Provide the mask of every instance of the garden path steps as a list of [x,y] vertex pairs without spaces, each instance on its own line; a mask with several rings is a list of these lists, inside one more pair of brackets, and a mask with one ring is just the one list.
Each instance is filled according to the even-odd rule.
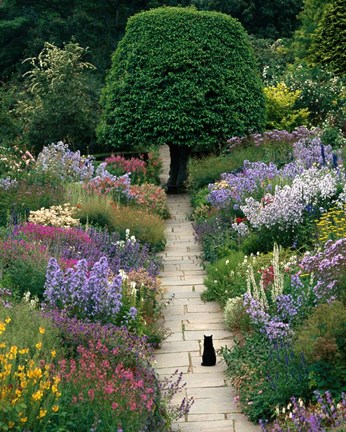
[[[179,403],[184,396],[193,397],[195,402],[187,416],[174,424],[173,430],[184,432],[256,432],[261,429],[252,424],[240,412],[233,400],[235,393],[234,389],[228,384],[224,374],[226,366],[218,355],[216,367],[201,367],[201,361],[204,334],[208,335],[213,334],[214,345],[216,349],[226,345],[230,347],[232,343],[232,335],[225,328],[223,322],[223,314],[219,306],[215,303],[201,301],[200,295],[205,288],[203,284],[205,273],[202,267],[201,250],[194,240],[192,223],[187,219],[192,210],[187,193],[168,196],[168,202],[171,218],[167,220],[165,226],[167,242],[166,248],[161,254],[163,258],[163,269],[160,275],[163,286],[166,290],[165,296],[168,300],[174,293],[174,300],[168,306],[165,312],[165,322],[170,334],[156,354],[156,369],[161,379],[169,376],[177,369],[184,373],[183,380],[187,384],[182,393],[179,393],[173,402]],[[167,179],[167,174],[169,167],[169,153],[167,147],[162,147],[161,152],[164,167],[163,182]]]

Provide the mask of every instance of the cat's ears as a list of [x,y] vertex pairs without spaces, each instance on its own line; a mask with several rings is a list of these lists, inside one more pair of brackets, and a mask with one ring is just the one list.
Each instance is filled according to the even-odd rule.
[[213,336],[214,335],[206,336],[208,335],[204,335],[204,337],[209,337],[209,338]]

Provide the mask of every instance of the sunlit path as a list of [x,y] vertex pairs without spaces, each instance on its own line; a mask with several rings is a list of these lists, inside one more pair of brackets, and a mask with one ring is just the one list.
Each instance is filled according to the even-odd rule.
[[[161,377],[170,376],[177,368],[184,373],[184,380],[187,384],[185,391],[188,397],[193,397],[195,402],[186,418],[181,420],[174,425],[174,430],[185,432],[205,431],[212,432],[253,432],[261,430],[249,422],[239,411],[233,400],[235,394],[233,389],[227,383],[224,373],[226,366],[218,356],[216,366],[210,367],[201,367],[201,359],[203,347],[203,336],[212,334],[215,348],[232,345],[232,336],[225,328],[223,322],[223,313],[216,303],[204,303],[199,297],[204,288],[203,284],[204,272],[201,266],[201,249],[194,241],[192,224],[188,219],[191,210],[188,195],[173,195],[168,198],[171,217],[166,223],[166,231],[167,245],[163,254],[164,266],[161,274],[162,284],[166,289],[167,298],[175,295],[175,301],[168,306],[165,315],[166,324],[171,333],[158,352],[156,358],[157,362],[156,367]],[[169,157],[166,147],[162,155],[165,169],[168,169],[167,157]]]

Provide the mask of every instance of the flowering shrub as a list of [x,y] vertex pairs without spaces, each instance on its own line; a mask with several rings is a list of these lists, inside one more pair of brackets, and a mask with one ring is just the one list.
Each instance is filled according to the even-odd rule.
[[99,165],[96,171],[96,176],[90,180],[84,186],[85,190],[89,192],[94,193],[98,195],[105,195],[112,194],[114,198],[122,199],[126,198],[129,199],[131,198],[130,189],[131,180],[129,172],[121,176],[116,176],[109,173],[106,168],[106,162]]
[[[274,426],[269,429],[273,432],[323,432],[329,430],[338,430],[342,432],[346,424],[346,394],[342,393],[340,402],[336,403],[333,399],[329,390],[322,395],[319,391],[315,391],[316,403],[306,406],[303,400],[292,397],[289,404],[281,409],[278,406],[277,411],[280,419],[275,421]],[[265,421],[261,420],[260,424],[263,432],[268,432]]]
[[336,165],[338,154],[333,152],[331,145],[324,145],[320,137],[318,136],[311,139],[301,139],[297,141],[293,145],[293,155],[296,161],[299,161],[299,164],[303,165],[305,169],[308,169],[315,165],[320,166],[329,166],[331,167]]
[[283,187],[276,186],[274,194],[268,193],[259,201],[251,197],[244,200],[246,204],[241,206],[242,210],[252,226],[255,228],[265,227],[269,228],[277,225],[282,230],[288,229],[302,223],[305,209],[309,206],[319,206],[336,196],[340,187],[342,180],[336,171],[327,168],[319,169],[312,167],[293,179],[292,185],[287,185]]
[[40,431],[44,430],[46,426],[58,416],[59,406],[59,399],[61,395],[61,390],[60,377],[56,374],[51,374],[51,369],[50,360],[53,360],[56,354],[54,350],[50,353],[47,361],[47,355],[43,356],[44,347],[42,343],[41,336],[46,330],[42,327],[39,328],[39,337],[35,346],[35,352],[31,353],[29,349],[16,346],[17,345],[8,346],[3,342],[1,336],[11,321],[8,317],[4,322],[0,321],[0,374],[0,408],[1,412],[0,423],[1,430],[24,430]]
[[169,213],[167,203],[167,197],[165,192],[163,188],[149,183],[145,183],[141,185],[134,185],[130,186],[130,193],[134,201],[138,206],[143,207],[147,209],[156,213],[163,218],[169,218]]
[[32,166],[35,161],[34,158],[29,151],[25,151],[20,149],[16,146],[10,148],[2,146],[0,146],[0,175],[7,174],[13,175],[15,173],[17,174],[23,172],[27,167]]
[[52,206],[48,209],[42,208],[36,211],[30,211],[29,218],[29,222],[36,224],[44,225],[48,225],[58,227],[68,227],[75,226],[79,225],[79,219],[74,218],[77,210],[76,208],[71,206],[69,203],[65,203],[65,204],[57,206]]
[[[69,420],[73,420],[75,430],[88,430],[93,427],[97,430],[114,430],[114,426],[122,430],[137,432],[144,429],[148,419],[155,409],[156,385],[155,375],[151,373],[143,374],[143,370],[137,370],[125,366],[120,362],[115,362],[114,359],[117,355],[117,347],[111,350],[100,341],[96,343],[90,342],[88,347],[79,346],[77,349],[78,353],[76,360],[72,359],[68,361],[62,359],[59,363],[59,370],[64,390],[64,396],[62,403],[70,406],[68,414]],[[80,423],[80,429],[76,425]]]
[[37,158],[35,167],[37,171],[47,173],[53,177],[56,177],[60,180],[65,182],[72,181],[80,181],[89,180],[93,175],[94,171],[94,167],[91,159],[89,158],[82,157],[79,150],[75,152],[69,150],[68,145],[61,142],[45,146],[39,154]]
[[330,208],[328,211],[323,213],[319,220],[316,220],[317,223],[318,237],[319,242],[323,244],[328,240],[334,240],[342,239],[346,237],[346,223],[345,215],[346,205],[344,204],[343,208],[339,209],[335,207]]
[[147,169],[146,168],[146,164],[143,159],[138,158],[134,158],[126,159],[122,156],[117,156],[113,155],[105,159],[107,166],[107,170],[112,174],[118,176],[128,173],[131,173],[131,181],[135,184],[143,182],[146,176]]
[[301,139],[312,138],[322,132],[319,128],[315,128],[309,129],[305,126],[300,126],[289,132],[289,131],[280,129],[280,130],[275,129],[270,131],[267,131],[262,134],[257,133],[244,137],[240,137],[236,136],[231,138],[227,141],[229,145],[228,149],[231,150],[236,146],[243,145],[247,144],[248,142],[252,143],[256,146],[265,145],[272,145],[276,142],[280,142],[293,143]]
[[286,169],[283,171],[279,170],[274,163],[266,164],[262,162],[256,162],[252,163],[248,161],[244,161],[243,167],[241,173],[222,173],[220,181],[209,185],[209,193],[207,200],[210,204],[217,208],[228,208],[233,202],[233,209],[238,209],[240,203],[244,203],[245,199],[248,197],[258,196],[260,198],[273,189],[273,180],[277,178],[276,182],[285,183],[291,178],[294,177],[295,173]]
[[122,306],[122,279],[120,275],[116,276],[112,275],[110,271],[107,259],[104,257],[93,265],[90,273],[85,259],[79,260],[74,269],[69,268],[65,273],[63,273],[55,258],[51,258],[47,268],[44,297],[48,306],[67,310],[68,314],[80,318],[88,318],[101,321],[114,320]]

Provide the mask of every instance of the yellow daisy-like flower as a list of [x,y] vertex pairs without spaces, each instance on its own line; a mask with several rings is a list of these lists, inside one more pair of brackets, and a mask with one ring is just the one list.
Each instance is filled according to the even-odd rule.
[[51,355],[54,359],[56,355],[56,351],[54,350],[51,351]]
[[20,420],[22,423],[26,423],[27,421],[27,417],[21,417]]
[[9,317],[8,316],[5,320],[5,323],[8,324],[11,322],[11,318]]
[[58,405],[54,405],[52,406],[52,410],[54,413],[58,412],[59,408],[59,406]]
[[39,342],[34,346],[39,350],[42,348],[42,344],[43,343]]
[[0,350],[2,348],[6,348],[6,344],[4,343],[0,343]]
[[29,349],[27,348],[23,349],[21,349],[18,351],[20,355],[21,354],[27,354],[29,351]]
[[44,334],[45,332],[45,328],[41,327],[39,327],[39,332],[40,334]]
[[43,391],[41,390],[40,390],[36,391],[36,392],[32,394],[32,399],[36,400],[34,401],[41,400],[43,396]]
[[40,408],[39,416],[36,418],[40,419],[46,416],[47,412],[47,411],[46,409]]

